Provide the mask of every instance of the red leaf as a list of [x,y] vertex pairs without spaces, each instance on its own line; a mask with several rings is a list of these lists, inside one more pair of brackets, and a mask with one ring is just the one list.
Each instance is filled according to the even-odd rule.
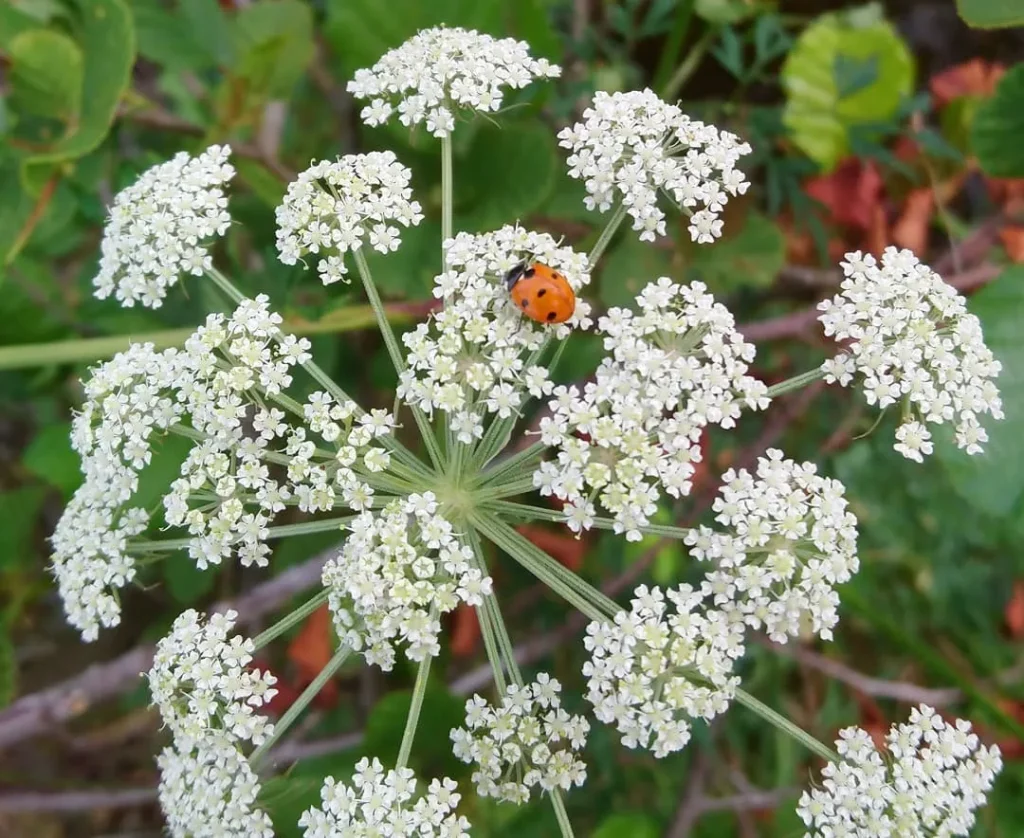
[[891,241],[900,247],[909,249],[917,253],[927,252],[928,234],[935,203],[935,195],[930,186],[911,190],[907,197],[903,208],[891,231]]
[[867,232],[875,221],[875,210],[880,209],[883,181],[875,163],[855,158],[847,158],[831,173],[808,180],[805,184],[805,192],[827,208],[834,223]]
[[[312,682],[333,656],[331,618],[328,606],[324,604],[310,615],[300,631],[289,644],[287,656],[295,668],[296,676],[293,683],[303,688]],[[314,701],[315,705],[324,708],[330,708],[337,700],[339,691],[336,683],[329,680]]]
[[1013,585],[1011,596],[1004,610],[1004,619],[1011,637],[1018,638],[1024,635],[1024,582],[1017,580]]
[[976,58],[954,66],[933,76],[928,85],[938,107],[960,97],[967,96],[987,97],[992,95],[999,80],[1005,71],[1001,65],[992,64],[980,58]]
[[451,633],[451,654],[457,658],[467,657],[473,654],[478,644],[481,635],[479,623],[475,608],[468,605],[462,604],[455,611],[452,618]]
[[583,558],[587,548],[587,543],[582,538],[555,532],[539,526],[531,525],[522,525],[516,528],[519,533],[571,570],[577,570],[582,566]]
[[1012,261],[1016,263],[1020,263],[1024,262],[1024,226],[1016,225],[1010,225],[999,231],[999,237],[1002,242],[1007,254]]

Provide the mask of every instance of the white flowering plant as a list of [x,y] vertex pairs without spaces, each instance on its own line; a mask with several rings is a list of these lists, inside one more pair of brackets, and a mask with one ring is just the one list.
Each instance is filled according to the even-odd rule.
[[[336,531],[343,542],[323,567],[321,591],[254,638],[231,635],[237,615],[184,612],[160,644],[147,680],[172,743],[159,757],[161,805],[173,836],[272,835],[274,827],[259,797],[267,756],[329,680],[355,656],[387,672],[407,660],[417,672],[399,751],[363,758],[351,777],[330,778],[297,825],[305,836],[470,834],[469,795],[515,804],[545,796],[565,837],[574,833],[565,798],[587,782],[586,743],[596,725],[608,726],[622,746],[662,758],[687,747],[695,729],[741,705],[828,763],[798,806],[809,835],[966,835],[1000,767],[999,748],[982,746],[966,722],[945,723],[925,707],[892,732],[881,751],[860,730],[844,731],[835,751],[743,689],[744,656],[758,631],[780,644],[815,636],[828,641],[842,615],[842,587],[859,569],[856,520],[842,483],[772,447],[749,469],[726,471],[708,525],[681,527],[656,521],[662,510],[691,496],[707,429],[732,430],[745,413],[762,413],[780,395],[819,382],[862,387],[867,404],[900,411],[895,450],[917,462],[932,452],[930,426],[952,424],[960,447],[974,454],[986,443],[984,419],[1001,417],[997,362],[962,298],[909,251],[846,255],[842,291],[821,306],[821,323],[840,348],[805,372],[768,387],[757,375],[755,349],[706,284],[653,275],[631,305],[598,312],[586,298],[590,279],[616,234],[654,243],[680,214],[697,247],[714,247],[728,202],[748,189],[742,162],[751,149],[741,138],[690,117],[649,90],[597,94],[580,121],[559,131],[569,176],[583,182],[586,209],[608,215],[599,237],[581,250],[514,220],[483,234],[453,227],[453,133],[477,112],[499,119],[505,93],[560,74],[525,44],[452,27],[424,31],[355,76],[349,85],[366,123],[425,127],[441,147],[441,226],[433,314],[402,335],[394,332],[366,255],[371,249],[386,258],[425,217],[409,168],[390,150],[315,161],[289,187],[276,213],[278,259],[316,272],[323,284],[355,283],[374,313],[397,380],[393,409],[364,408],[319,366],[308,340],[291,335],[266,294],[250,297],[216,265],[217,241],[229,227],[230,148],[218,145],[155,167],[116,198],[104,237],[96,295],[156,308],[178,286],[204,281],[226,298],[232,311],[212,314],[180,347],[135,346],[93,370],[72,430],[84,477],[54,533],[52,568],[69,621],[88,642],[121,620],[121,591],[156,561],[266,568],[275,540]],[[443,617],[457,609],[475,609],[493,676],[493,695],[468,701],[463,726],[436,732],[473,771],[468,787],[448,778],[417,778],[410,765],[432,664],[444,646]],[[628,543],[652,536],[676,540],[692,558],[693,580],[635,588],[624,605],[544,551],[517,529],[530,522],[552,522],[576,537],[604,529]],[[587,620],[580,696],[544,672],[527,681],[502,613],[499,566],[517,563]],[[326,603],[338,649],[322,672],[276,722],[264,714],[277,682],[253,662],[260,650]],[[541,266],[566,287],[573,306],[557,324],[533,321],[510,296],[508,277]],[[141,474],[166,435],[186,440],[190,450],[155,509],[138,501]],[[605,354],[585,381],[561,382],[558,361],[579,332],[596,335]]]

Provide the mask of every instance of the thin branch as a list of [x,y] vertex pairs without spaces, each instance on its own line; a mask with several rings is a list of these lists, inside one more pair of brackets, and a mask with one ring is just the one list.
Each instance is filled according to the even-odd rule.
[[74,812],[132,807],[156,802],[157,796],[157,787],[153,786],[142,788],[52,792],[13,791],[0,794],[0,812],[7,813],[40,811],[51,812]]

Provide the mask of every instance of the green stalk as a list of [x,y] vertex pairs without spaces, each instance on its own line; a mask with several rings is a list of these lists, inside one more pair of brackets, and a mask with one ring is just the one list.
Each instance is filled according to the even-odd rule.
[[482,471],[476,485],[485,487],[504,480],[508,473],[522,464],[542,454],[548,447],[543,443],[538,441],[527,448],[509,457],[488,470]]
[[625,205],[620,203],[615,209],[605,227],[587,257],[588,263],[588,271],[593,269],[617,231],[627,212]]
[[841,762],[841,757],[832,749],[742,689],[737,688],[735,695],[737,702],[745,706],[770,724],[798,741],[808,749],[826,761],[837,763]]
[[[355,514],[324,519],[268,527],[267,540],[332,531],[341,531],[345,525],[355,519]],[[129,541],[127,546],[130,553],[141,552],[151,552],[170,551],[187,548],[192,541],[189,537],[178,539],[163,539],[136,541]]]
[[[491,624],[489,612],[485,601],[483,605],[475,606],[476,613],[488,660],[491,666],[495,684],[499,694],[504,695],[507,689],[503,665],[498,642]],[[477,569],[485,576],[489,574],[479,535],[476,530],[471,527],[466,531],[467,539],[474,553]]]
[[677,63],[681,48],[689,29],[692,19],[695,0],[684,0],[676,14],[676,18],[665,42],[653,79],[651,86],[654,90],[664,90],[666,82]]
[[719,29],[713,25],[707,30],[689,51],[685,60],[680,64],[671,78],[665,85],[662,91],[662,97],[670,101],[676,98],[679,92],[685,83],[693,74],[697,70],[707,51],[719,35]]
[[770,399],[781,395],[799,389],[824,378],[825,372],[819,368],[805,372],[776,384],[768,388],[767,395]]
[[[488,510],[504,515],[515,516],[521,520],[542,520],[557,523],[565,523],[565,515],[559,511],[515,502],[496,500],[484,504]],[[642,534],[682,540],[693,530],[667,525],[649,524],[638,528]],[[614,519],[596,516],[592,527],[599,529],[608,530],[614,530],[616,523]]]
[[344,663],[353,650],[346,645],[342,645],[336,652],[324,668],[281,717],[275,725],[273,734],[253,752],[249,759],[249,763],[254,769],[266,754],[296,720],[325,685],[337,672]]
[[301,606],[262,632],[253,639],[253,644],[257,650],[265,646],[272,641],[303,621],[311,614],[328,601],[330,591],[326,587]]
[[485,488],[478,488],[474,493],[478,501],[482,502],[488,500],[519,495],[533,490],[534,486],[532,476],[526,476],[524,478],[498,485],[492,484]]
[[574,832],[567,814],[561,789],[555,788],[549,794],[559,827],[563,838],[574,838]]
[[409,759],[428,682],[431,664],[433,657],[427,654],[420,663],[417,674],[406,724],[396,764],[397,769],[405,768]]
[[446,134],[441,140],[442,160],[442,270],[447,272],[447,261],[444,243],[453,237],[453,177],[452,154],[452,143],[450,135]]

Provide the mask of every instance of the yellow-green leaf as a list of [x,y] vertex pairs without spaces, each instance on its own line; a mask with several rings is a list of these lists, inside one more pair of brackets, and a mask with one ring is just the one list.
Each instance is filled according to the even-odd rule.
[[8,56],[11,63],[9,78],[11,87],[9,101],[14,111],[59,119],[67,123],[71,122],[78,116],[82,93],[83,59],[82,51],[72,39],[58,31],[47,29],[31,29],[23,32],[12,39],[8,47]]
[[971,26],[977,28],[1000,28],[1024,25],[1024,4],[1019,0],[957,0],[957,6],[961,17]]

